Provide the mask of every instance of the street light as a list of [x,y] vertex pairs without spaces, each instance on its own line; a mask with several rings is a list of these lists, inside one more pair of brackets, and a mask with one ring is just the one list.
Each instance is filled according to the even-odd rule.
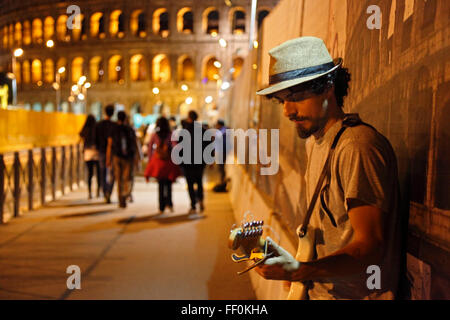
[[[16,77],[16,64],[17,58],[22,56],[24,54],[24,50],[22,48],[18,48],[13,51],[12,60],[12,72],[14,76],[14,79],[18,79]],[[13,81],[13,85],[12,89],[15,94],[13,94],[13,99],[12,104],[15,105],[16,105],[17,101],[17,85],[15,81]]]
[[80,85],[80,86],[84,84],[87,78],[85,77],[87,76],[82,76],[79,78],[78,85]]
[[227,46],[227,41],[225,39],[221,38],[219,41],[219,45],[223,48],[226,48]]
[[53,86],[56,92],[56,110],[59,111],[60,111],[61,93],[61,74],[65,72],[65,67],[60,67],[57,71],[55,79],[56,79],[54,86]]
[[22,56],[24,52],[22,48],[17,48],[19,49],[14,50],[13,54],[15,58]]
[[46,42],[46,46],[49,48],[52,48],[54,45],[54,41],[53,40],[49,40]]

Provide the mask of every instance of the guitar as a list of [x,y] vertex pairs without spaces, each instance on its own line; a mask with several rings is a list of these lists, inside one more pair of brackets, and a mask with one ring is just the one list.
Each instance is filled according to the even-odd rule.
[[[241,275],[261,264],[269,258],[274,257],[276,253],[274,252],[266,239],[262,237],[263,233],[263,221],[253,221],[244,223],[237,227],[232,228],[230,232],[228,244],[229,248],[235,251],[239,250],[244,253],[240,255],[233,253],[231,256],[232,260],[237,263],[245,261],[254,261],[254,263],[242,271],[238,272],[238,275]],[[314,229],[310,227],[307,233],[304,237],[299,239],[297,254],[295,258],[300,262],[311,261],[313,257],[314,249]],[[305,300],[307,297],[307,288],[303,282],[292,282],[288,293],[287,300]]]
[[236,251],[239,250],[244,253],[241,255],[234,253],[231,256],[232,260],[238,263],[246,261],[254,261],[255,263],[242,271],[238,272],[238,275],[242,275],[265,261],[265,260],[274,255],[274,252],[270,251],[268,242],[262,237],[264,221],[252,221],[241,224],[241,226],[231,229],[228,244],[229,248]]
[[[295,258],[298,261],[303,262],[307,262],[312,260],[314,255],[315,229],[310,226],[307,233],[303,237],[299,237],[299,241],[297,251]],[[297,281],[291,283],[290,289],[286,300],[307,300],[307,286],[303,282]],[[299,232],[300,226],[297,230],[297,235]]]

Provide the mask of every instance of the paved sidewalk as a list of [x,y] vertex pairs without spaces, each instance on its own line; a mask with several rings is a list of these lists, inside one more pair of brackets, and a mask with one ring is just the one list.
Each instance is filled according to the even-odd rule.
[[[126,209],[119,209],[116,204],[103,204],[100,199],[88,201],[85,190],[76,191],[41,209],[12,220],[7,225],[0,225],[0,299],[255,299],[248,274],[241,276],[235,274],[245,266],[233,263],[230,258],[231,251],[227,247],[227,237],[234,220],[228,194],[218,194],[208,191],[205,200],[205,218],[191,218],[186,215],[190,205],[184,180],[175,183],[173,192],[175,212],[157,215],[157,183],[146,184],[142,178],[137,178],[134,194],[135,201]],[[77,264],[81,270],[81,290],[68,290],[66,284],[67,278],[66,267]]]

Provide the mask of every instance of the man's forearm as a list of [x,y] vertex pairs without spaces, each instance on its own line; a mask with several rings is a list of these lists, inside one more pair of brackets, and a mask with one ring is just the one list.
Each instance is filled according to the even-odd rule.
[[332,278],[364,272],[369,265],[379,263],[382,254],[379,248],[381,247],[369,247],[363,243],[354,242],[342,249],[330,255],[311,262],[303,262],[298,270],[293,272],[291,281],[296,281],[319,280]]

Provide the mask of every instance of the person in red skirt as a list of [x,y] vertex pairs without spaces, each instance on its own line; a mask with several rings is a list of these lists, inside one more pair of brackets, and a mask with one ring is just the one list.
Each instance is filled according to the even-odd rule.
[[144,174],[148,183],[150,177],[156,178],[158,180],[159,188],[159,210],[160,214],[164,213],[165,208],[168,207],[172,213],[173,212],[172,191],[172,184],[181,173],[180,168],[172,162],[171,157],[172,143],[171,138],[172,132],[171,132],[168,120],[164,117],[159,117],[156,122],[155,131],[152,135],[148,147],[149,160]]

